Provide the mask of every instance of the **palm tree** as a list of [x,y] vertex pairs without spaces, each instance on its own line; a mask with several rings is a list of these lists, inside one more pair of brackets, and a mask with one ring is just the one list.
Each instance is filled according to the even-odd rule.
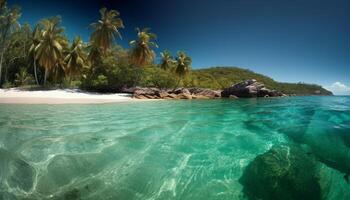
[[31,75],[29,74],[28,73],[26,69],[21,67],[19,72],[15,74],[15,81],[14,81],[17,86],[23,85],[26,84],[31,84],[33,81],[33,79]]
[[58,65],[62,58],[62,51],[63,47],[62,46],[64,41],[64,37],[62,36],[63,30],[59,25],[61,21],[61,17],[54,17],[50,19],[43,19],[40,24],[44,27],[41,36],[39,44],[35,48],[35,58],[41,66],[45,68],[44,83],[45,86],[48,75],[50,71],[54,70],[55,67],[59,67]]
[[175,71],[175,73],[179,76],[179,80],[178,83],[176,87],[180,84],[181,79],[189,73],[191,67],[192,61],[192,59],[188,56],[187,56],[185,52],[181,51],[178,52],[177,61],[177,65]]
[[8,39],[12,33],[18,30],[20,26],[20,25],[18,21],[21,15],[20,10],[18,7],[16,7],[9,9],[8,10],[5,3],[1,3],[2,8],[0,18],[0,53],[0,85],[1,83],[2,68],[4,56],[9,39]]
[[137,27],[138,36],[137,40],[134,40],[129,43],[133,46],[133,48],[131,52],[131,58],[133,63],[137,66],[141,67],[152,63],[155,57],[155,54],[151,47],[159,48],[155,42],[152,42],[152,40],[156,39],[156,35],[152,33],[149,32],[150,28],[145,28],[141,30]]
[[118,35],[121,39],[121,36],[118,29],[123,28],[124,28],[123,21],[119,18],[119,12],[115,10],[110,10],[109,12],[106,8],[102,8],[100,9],[101,19],[97,21],[99,22],[92,23],[90,26],[94,29],[94,31],[91,36],[90,40],[91,44],[92,44],[101,49],[104,54],[108,49],[110,49],[112,45],[115,40],[115,36]]
[[160,68],[164,70],[166,70],[170,69],[173,65],[175,61],[173,59],[170,52],[166,50],[160,53],[161,55],[161,59],[162,59],[161,61]]
[[68,53],[64,59],[65,65],[65,71],[67,75],[71,76],[76,75],[79,71],[80,73],[81,69],[85,66],[86,61],[86,57],[83,49],[84,47],[84,45],[82,40],[80,37],[76,37],[73,42]]
[[38,25],[34,28],[32,35],[32,44],[29,50],[29,54],[32,55],[33,61],[34,73],[36,84],[39,85],[39,83],[37,75],[37,70],[36,59],[35,50],[36,46],[40,43],[41,31]]

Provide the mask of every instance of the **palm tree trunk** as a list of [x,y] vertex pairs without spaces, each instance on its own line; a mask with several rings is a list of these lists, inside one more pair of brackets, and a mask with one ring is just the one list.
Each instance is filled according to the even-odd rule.
[[39,84],[37,76],[37,68],[36,63],[34,58],[34,71],[35,79],[38,86]]
[[48,71],[49,70],[45,69],[44,80],[44,85],[46,85],[47,75],[48,75]]
[[1,80],[2,77],[2,67],[3,63],[4,51],[6,50],[3,49],[1,54],[0,63],[0,85],[1,87],[2,79]]

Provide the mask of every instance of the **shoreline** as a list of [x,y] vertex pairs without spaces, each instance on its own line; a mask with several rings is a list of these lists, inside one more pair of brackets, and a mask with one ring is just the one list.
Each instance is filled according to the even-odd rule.
[[152,101],[156,99],[137,99],[133,98],[131,94],[124,93],[106,94],[95,93],[85,92],[80,90],[74,89],[66,89],[46,90],[42,90],[32,91],[22,90],[18,88],[12,88],[8,89],[0,89],[0,104],[99,104],[112,103],[133,102],[137,102]]

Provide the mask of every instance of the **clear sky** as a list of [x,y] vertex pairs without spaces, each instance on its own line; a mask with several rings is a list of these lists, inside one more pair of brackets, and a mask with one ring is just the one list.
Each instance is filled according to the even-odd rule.
[[102,6],[118,10],[126,27],[120,31],[124,39],[116,42],[126,48],[130,40],[136,37],[135,27],[150,27],[158,36],[159,51],[167,49],[174,53],[180,50],[184,50],[193,58],[193,68],[200,68],[214,66],[237,66],[250,69],[269,76],[278,81],[316,83],[333,90],[338,94],[350,94],[350,1],[344,0],[187,0],[99,0],[92,1],[82,0],[56,1],[52,0],[8,0],[10,5],[17,4],[21,6],[23,14],[21,21],[34,24],[42,18],[61,14],[68,37],[72,38],[76,35],[80,35],[87,41],[91,32],[88,28],[89,24],[97,20],[99,16],[98,10]]

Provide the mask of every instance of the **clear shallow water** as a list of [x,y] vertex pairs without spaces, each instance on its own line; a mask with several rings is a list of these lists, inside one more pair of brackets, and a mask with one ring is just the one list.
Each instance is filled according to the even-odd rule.
[[243,186],[238,182],[245,168],[257,155],[267,152],[273,145],[294,143],[310,150],[320,163],[320,182],[323,189],[323,199],[350,199],[350,186],[344,178],[344,174],[350,172],[350,97],[295,97],[291,98],[262,99],[183,101],[165,101],[92,105],[0,105],[0,199],[192,199],[247,199],[242,192]]

